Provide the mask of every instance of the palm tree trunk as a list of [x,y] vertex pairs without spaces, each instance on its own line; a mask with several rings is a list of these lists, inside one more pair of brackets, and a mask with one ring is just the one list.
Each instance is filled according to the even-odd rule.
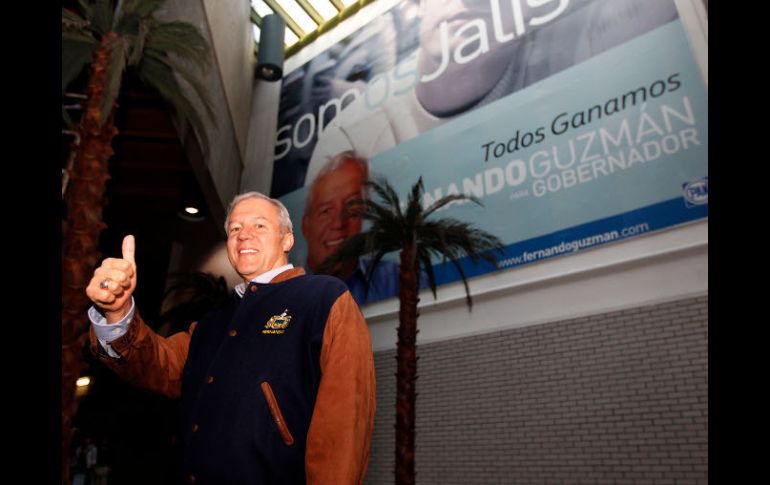
[[79,126],[81,141],[75,159],[65,200],[67,205],[67,219],[62,228],[62,451],[62,471],[63,483],[69,483],[69,454],[71,439],[71,422],[76,411],[75,382],[85,364],[82,359],[82,350],[85,340],[84,332],[88,330],[88,321],[85,313],[89,303],[85,290],[94,268],[102,256],[97,249],[99,234],[106,227],[102,220],[105,184],[109,177],[107,163],[112,154],[112,141],[117,132],[111,116],[103,124],[100,109],[104,94],[106,65],[111,42],[116,38],[115,33],[108,33],[102,39],[99,49],[95,52],[88,83],[87,92],[88,101]]
[[417,359],[416,352],[418,285],[418,268],[416,262],[416,244],[412,242],[400,252],[399,293],[400,306],[397,351],[397,371],[396,434],[396,468],[395,473],[397,485],[414,485],[415,481],[415,433],[416,373]]

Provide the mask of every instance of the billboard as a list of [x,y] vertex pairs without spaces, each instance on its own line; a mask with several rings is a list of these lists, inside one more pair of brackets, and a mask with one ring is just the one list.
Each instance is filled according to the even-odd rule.
[[[272,193],[286,204],[299,230],[291,261],[312,270],[316,259],[332,251],[345,237],[362,229],[360,221],[346,220],[339,207],[355,192],[358,180],[337,155],[352,151],[367,162],[372,175],[385,176],[403,196],[419,177],[424,178],[425,206],[445,195],[463,193],[477,196],[485,206],[459,202],[436,214],[471,222],[503,239],[505,252],[496,265],[463,263],[467,276],[512,268],[708,217],[707,93],[673,0],[427,0],[403,1],[285,77],[281,96]],[[384,263],[371,301],[395,295],[396,256]],[[453,268],[437,261],[433,268],[439,284],[455,281],[459,276]],[[356,287],[356,266],[351,263],[348,284]]]

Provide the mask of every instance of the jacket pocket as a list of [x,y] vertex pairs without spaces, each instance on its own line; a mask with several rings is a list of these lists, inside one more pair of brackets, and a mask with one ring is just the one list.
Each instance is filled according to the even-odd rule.
[[263,381],[260,386],[268,405],[270,412],[275,423],[278,428],[281,438],[288,447],[294,444],[294,439],[289,430],[284,419],[277,401],[270,385],[267,381]]

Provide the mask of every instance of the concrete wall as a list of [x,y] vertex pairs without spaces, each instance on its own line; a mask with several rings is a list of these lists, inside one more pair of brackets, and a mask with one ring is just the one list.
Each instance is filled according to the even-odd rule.
[[252,108],[251,102],[256,62],[254,54],[254,38],[252,25],[250,21],[250,0],[204,0],[203,5],[210,30],[220,76],[241,159],[245,159],[249,124]]
[[[424,485],[569,483],[573,484],[634,483],[707,483],[708,459],[708,296],[700,296],[663,303],[431,343],[419,347],[416,446],[417,483]],[[375,353],[378,389],[376,425],[366,484],[393,484],[395,431],[395,349]],[[484,318],[483,311],[474,311],[475,318]]]
[[[593,250],[470,280],[475,305],[470,313],[465,307],[463,289],[458,285],[439,288],[438,299],[423,291],[418,322],[417,479],[419,484],[565,483],[707,483],[708,379],[708,222],[699,222]],[[367,484],[393,483],[397,301],[391,300],[363,308],[373,336],[379,405]]]

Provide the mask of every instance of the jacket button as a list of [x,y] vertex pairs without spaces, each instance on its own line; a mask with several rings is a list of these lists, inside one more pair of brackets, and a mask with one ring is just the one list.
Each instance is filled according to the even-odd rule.
[[233,329],[229,331],[229,336],[233,337],[237,335],[237,331],[234,329]]
[[214,377],[212,376],[208,376],[207,381],[208,384],[210,384],[214,381]]
[[194,483],[196,482],[196,478],[195,475],[191,474],[189,475],[188,476],[188,482],[190,483]]
[[257,287],[256,285],[252,285],[250,288],[250,290],[252,293],[257,292]]
[[193,424],[192,428],[192,432],[194,433],[198,431],[199,427],[200,426],[196,423],[197,424]]

